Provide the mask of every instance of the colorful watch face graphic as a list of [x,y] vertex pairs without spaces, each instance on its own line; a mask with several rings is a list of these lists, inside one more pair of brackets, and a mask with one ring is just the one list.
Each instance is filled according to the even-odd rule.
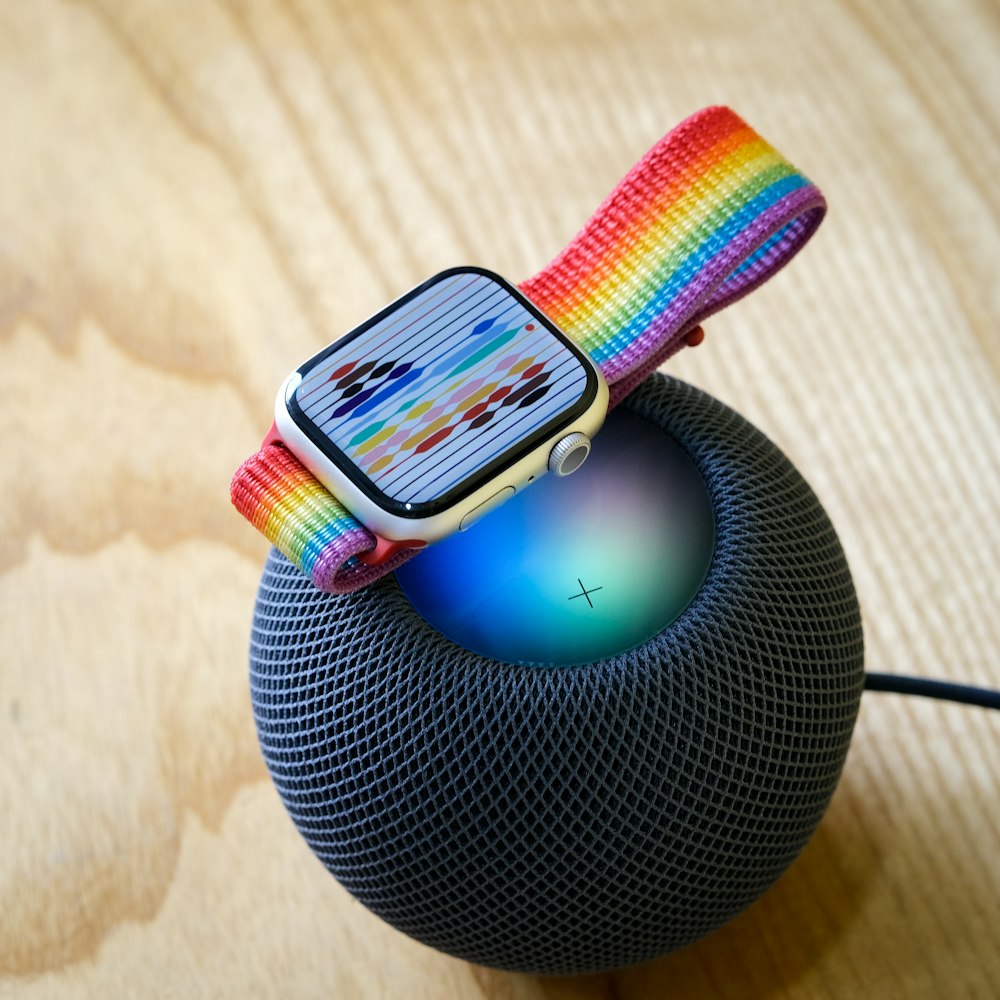
[[296,422],[342,470],[378,501],[401,511],[431,512],[468,493],[587,409],[596,392],[595,375],[579,353],[512,289],[495,276],[472,268],[439,274],[298,369],[303,377],[289,400],[289,410]]

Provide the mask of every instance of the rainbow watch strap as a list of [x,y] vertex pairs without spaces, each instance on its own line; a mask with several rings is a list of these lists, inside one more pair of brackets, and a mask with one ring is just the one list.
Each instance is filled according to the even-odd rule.
[[695,114],[671,131],[634,166],[574,239],[544,270],[520,285],[521,291],[596,360],[611,387],[613,406],[684,343],[684,335],[711,314],[746,294],[780,269],[812,235],[826,211],[822,193],[729,108],[712,107]]
[[[612,407],[685,343],[685,336],[705,318],[752,290],[781,268],[812,235],[826,212],[821,192],[730,109],[715,106],[694,114],[665,136],[631,170],[572,241],[546,268],[519,286],[522,292],[595,360],[609,382]],[[407,543],[387,543],[363,527],[271,433],[260,450],[242,465],[232,480],[231,497],[237,509],[324,592],[345,593],[360,589],[393,570],[415,552]]]
[[[387,562],[376,566],[367,565],[360,561],[365,554],[375,551],[378,540],[277,440],[265,440],[262,448],[239,467],[231,483],[231,498],[234,505],[261,533],[321,589],[332,593],[347,592],[362,588],[388,571]],[[391,567],[399,565],[407,555],[401,551]]]

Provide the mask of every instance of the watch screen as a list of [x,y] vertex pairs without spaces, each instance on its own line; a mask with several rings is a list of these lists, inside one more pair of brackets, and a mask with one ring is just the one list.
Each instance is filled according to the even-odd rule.
[[292,413],[313,439],[364,487],[366,479],[383,496],[405,508],[426,504],[473,488],[484,476],[509,463],[589,405],[594,392],[594,377],[576,350],[502,280],[483,271],[462,269],[438,275],[303,366],[302,379],[294,392]]

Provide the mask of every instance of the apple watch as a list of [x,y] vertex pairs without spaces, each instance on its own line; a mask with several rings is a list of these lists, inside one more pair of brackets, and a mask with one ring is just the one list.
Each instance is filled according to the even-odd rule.
[[262,446],[236,473],[230,490],[234,506],[321,589],[340,594],[361,588],[394,569],[421,547],[468,526],[548,471],[565,476],[581,464],[608,410],[682,345],[701,320],[755,288],[788,261],[812,235],[826,211],[820,191],[728,108],[708,108],[686,120],[667,135],[631,170],[570,244],[541,273],[517,287],[481,267],[457,267],[430,278],[312,357],[286,379],[276,398],[274,423]]
[[417,548],[462,529],[547,471],[567,475],[587,458],[590,438],[602,424],[608,408],[608,388],[596,364],[512,286],[497,275],[479,268],[457,267],[430,278],[304,363],[285,381],[276,398],[275,426],[278,437],[306,468],[368,528],[395,548]]

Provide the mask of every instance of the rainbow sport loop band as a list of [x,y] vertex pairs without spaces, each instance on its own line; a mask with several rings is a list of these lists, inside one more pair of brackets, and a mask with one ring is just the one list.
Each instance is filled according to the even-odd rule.
[[[812,236],[826,212],[822,193],[729,108],[713,107],[697,112],[666,135],[635,165],[566,248],[547,267],[519,286],[522,292],[595,360],[610,385],[612,407],[685,343],[685,338],[707,317],[751,291],[780,269]],[[277,439],[273,427],[260,450],[242,465],[232,480],[231,495],[235,507],[322,590],[344,594],[362,588],[394,569],[413,554],[414,548],[378,538],[359,523]]]

